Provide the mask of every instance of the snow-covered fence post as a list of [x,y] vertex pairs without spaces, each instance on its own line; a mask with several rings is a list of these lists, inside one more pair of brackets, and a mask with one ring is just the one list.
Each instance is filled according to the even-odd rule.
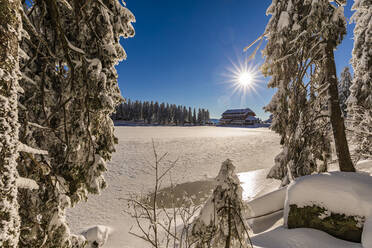
[[245,222],[244,217],[245,207],[242,200],[242,190],[239,179],[235,173],[235,168],[231,160],[228,159],[223,162],[218,176],[216,177],[217,185],[212,195],[202,209],[199,216],[193,223],[192,232],[190,239],[195,240],[197,248],[201,248],[212,247],[217,248],[252,247],[248,232],[248,228]]
[[18,61],[19,45],[18,40],[21,27],[20,14],[19,16],[20,1],[0,0],[0,247],[7,248],[14,247],[18,247],[19,231],[19,218],[17,198],[17,186],[16,181],[18,176],[16,160],[18,156],[18,131],[19,127],[18,120],[18,102],[17,97],[20,90],[18,83],[19,77],[19,59]]

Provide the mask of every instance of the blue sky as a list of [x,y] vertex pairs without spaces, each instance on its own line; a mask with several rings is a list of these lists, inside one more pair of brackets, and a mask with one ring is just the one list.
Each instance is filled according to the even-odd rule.
[[[141,100],[156,101],[209,109],[212,117],[219,118],[222,112],[229,108],[238,108],[249,107],[255,111],[258,117],[266,119],[270,113],[265,113],[262,109],[270,100],[275,90],[266,87],[268,79],[262,77],[256,92],[250,92],[244,97],[238,93],[232,94],[233,90],[228,82],[228,69],[232,67],[232,62],[243,61],[247,55],[242,49],[262,34],[269,19],[265,14],[267,7],[271,4],[271,0],[191,0],[187,1],[175,0],[126,0],[127,6],[134,14],[137,20],[134,25],[136,32],[135,38],[123,40],[122,43],[128,55],[128,59],[117,66],[119,76],[118,81],[123,96],[135,100]],[[352,35],[353,25],[348,25],[348,34],[336,52],[338,75],[343,67],[349,64],[353,44]],[[259,66],[263,61],[259,52],[252,64]],[[345,14],[347,18],[351,16],[350,8],[351,0],[345,8]]]

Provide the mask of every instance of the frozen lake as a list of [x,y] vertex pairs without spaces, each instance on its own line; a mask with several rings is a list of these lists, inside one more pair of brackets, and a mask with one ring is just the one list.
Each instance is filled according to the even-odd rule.
[[171,161],[177,160],[177,165],[171,174],[173,182],[180,183],[197,181],[215,177],[219,170],[221,163],[228,158],[232,160],[238,172],[243,172],[260,169],[269,168],[273,165],[274,157],[280,150],[278,135],[266,128],[255,128],[201,127],[129,127],[117,126],[115,132],[119,141],[112,159],[108,166],[108,170],[105,176],[108,186],[99,196],[90,196],[88,202],[80,204],[68,213],[68,219],[73,232],[77,233],[87,227],[99,224],[112,227],[113,231],[106,246],[112,248],[139,248],[143,247],[137,238],[132,237],[128,233],[129,229],[133,222],[123,211],[127,207],[125,199],[129,193],[147,193],[153,184],[153,176],[149,164],[154,160],[152,148],[152,139],[159,154],[168,153],[167,159]]

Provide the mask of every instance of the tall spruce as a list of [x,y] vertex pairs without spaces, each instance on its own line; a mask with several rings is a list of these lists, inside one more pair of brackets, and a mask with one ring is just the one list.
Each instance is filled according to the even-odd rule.
[[347,101],[349,117],[351,123],[352,137],[352,141],[356,147],[353,153],[356,161],[363,159],[372,159],[372,53],[372,0],[361,0],[355,2],[352,8],[356,11],[352,17],[352,21],[356,23],[354,30],[354,46],[352,54],[352,64],[354,72],[354,76],[352,85],[350,89],[351,93]]
[[[273,113],[273,121],[271,128],[281,135],[281,143],[283,150],[275,159],[275,165],[267,176],[282,179],[285,184],[292,178],[324,170],[329,156],[329,141],[327,133],[327,124],[331,124],[341,171],[354,171],[350,158],[338,99],[337,80],[333,54],[333,50],[341,41],[346,31],[342,7],[336,7],[327,0],[291,0],[287,1],[281,0],[274,0],[266,12],[272,16],[264,32],[268,42],[263,52],[265,59],[265,63],[262,67],[263,75],[272,77],[267,87],[278,88],[270,103],[264,109]],[[327,95],[330,100],[326,103]],[[322,161],[320,165],[318,161]]]
[[188,112],[188,120],[191,125],[192,122],[192,111],[191,107],[189,107]]
[[21,18],[19,13],[20,1],[0,0],[0,247],[7,248],[17,248],[20,230],[20,220],[18,210],[16,181],[18,177],[17,166],[19,130],[17,107],[18,109],[18,92],[22,91],[19,86],[19,77],[20,79],[18,54],[20,53],[18,40],[21,30]]
[[341,73],[341,76],[338,87],[339,94],[339,98],[341,110],[343,114],[343,117],[346,118],[347,116],[347,106],[346,102],[348,98],[350,95],[350,89],[352,82],[352,78],[351,74],[349,70],[349,67],[345,67]]
[[41,187],[37,192],[27,192],[20,190],[19,201],[22,228],[20,242],[20,247],[79,247],[84,245],[84,239],[80,236],[71,235],[65,219],[65,209],[88,197],[88,193],[98,193],[106,185],[102,174],[106,171],[106,161],[110,160],[117,139],[114,137],[113,124],[110,115],[122,99],[117,83],[117,75],[115,66],[127,56],[119,42],[121,37],[127,38],[135,35],[131,23],[135,21],[133,14],[115,0],[85,2],[69,0],[65,1],[47,0],[45,1],[33,1],[31,7],[27,4],[23,5],[22,18],[26,36],[22,39],[21,47],[24,52],[21,57],[22,85],[24,92],[20,98],[20,133],[21,141],[30,146],[47,151],[48,154],[31,154],[26,151],[20,154],[18,170],[21,176],[34,179]]
[[197,123],[196,109],[195,108],[193,109],[192,122],[195,126]]

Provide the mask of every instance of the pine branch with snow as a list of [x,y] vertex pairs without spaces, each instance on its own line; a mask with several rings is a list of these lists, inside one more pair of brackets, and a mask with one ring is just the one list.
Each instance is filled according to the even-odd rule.
[[21,45],[24,54],[21,58],[21,69],[23,77],[20,85],[25,89],[20,98],[20,133],[21,141],[24,145],[20,156],[18,169],[21,176],[35,181],[39,186],[39,190],[31,192],[21,189],[19,198],[22,230],[21,239],[22,247],[80,247],[85,245],[84,237],[71,235],[65,217],[66,209],[87,198],[89,193],[99,193],[105,186],[103,174],[106,170],[106,162],[110,159],[116,143],[111,115],[122,98],[117,83],[117,75],[115,67],[121,60],[126,59],[126,54],[119,42],[121,37],[128,38],[135,34],[131,23],[135,21],[133,14],[116,0],[88,2],[47,0],[32,3],[32,7],[24,4],[22,16],[24,27],[23,37]]

